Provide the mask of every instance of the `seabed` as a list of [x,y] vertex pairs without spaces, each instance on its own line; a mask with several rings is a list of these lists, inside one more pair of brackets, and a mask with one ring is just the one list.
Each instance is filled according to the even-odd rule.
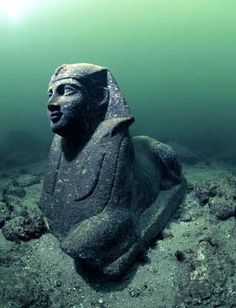
[[235,220],[236,198],[236,168],[233,164],[204,159],[193,164],[183,164],[183,170],[188,182],[188,191],[184,201],[167,226],[161,233],[145,255],[140,257],[125,276],[118,281],[103,281],[93,277],[93,273],[85,274],[78,270],[72,258],[61,251],[58,240],[46,230],[46,225],[37,206],[42,189],[44,161],[11,169],[1,169],[0,176],[0,183],[3,202],[0,202],[0,307],[74,307],[128,308],[191,307],[236,307],[236,275],[235,271],[236,249],[236,227]]

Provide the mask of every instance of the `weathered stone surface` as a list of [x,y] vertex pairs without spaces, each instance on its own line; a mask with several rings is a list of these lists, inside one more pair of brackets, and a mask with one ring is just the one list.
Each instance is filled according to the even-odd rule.
[[4,224],[6,220],[10,218],[10,212],[6,204],[2,202],[0,202],[0,227],[1,229]]
[[56,135],[53,140],[46,172],[40,207],[46,216],[51,230],[61,240],[61,248],[76,260],[93,268],[109,277],[116,277],[122,274],[139,253],[144,251],[165,225],[181,201],[185,193],[186,183],[182,175],[181,168],[172,149],[167,145],[145,136],[130,137],[128,128],[133,123],[134,119],[118,87],[114,78],[108,69],[89,64],[64,65],[57,69],[51,80],[49,87],[49,96],[48,111],[52,130]]
[[12,241],[18,242],[19,241],[27,241],[31,239],[39,238],[46,230],[46,226],[43,219],[41,217],[32,215],[28,215],[26,216],[18,216],[11,219],[7,221],[6,222],[2,229],[3,234],[6,239]]

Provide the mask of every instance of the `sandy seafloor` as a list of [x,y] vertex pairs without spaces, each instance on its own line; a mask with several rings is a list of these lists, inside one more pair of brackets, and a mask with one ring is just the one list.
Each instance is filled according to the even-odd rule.
[[184,173],[188,181],[188,192],[185,200],[166,228],[147,252],[146,256],[139,259],[121,281],[114,282],[94,281],[91,274],[89,278],[77,272],[73,260],[60,249],[58,240],[48,231],[45,232],[37,205],[41,193],[45,161],[35,164],[0,171],[0,183],[3,202],[0,202],[0,307],[71,307],[75,308],[98,307],[126,308],[187,307],[236,307],[236,275],[235,271],[236,249],[236,222],[235,218],[236,198],[236,166],[220,162],[207,160],[190,165],[183,165]]

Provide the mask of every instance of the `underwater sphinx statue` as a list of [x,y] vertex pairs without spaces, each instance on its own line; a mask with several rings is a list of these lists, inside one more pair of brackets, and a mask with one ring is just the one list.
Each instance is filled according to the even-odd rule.
[[79,262],[109,277],[116,277],[123,273],[136,257],[147,248],[150,243],[164,227],[184,196],[186,184],[181,172],[181,168],[172,149],[166,145],[146,136],[130,137],[129,126],[135,121],[122,95],[114,78],[108,69],[93,64],[73,64],[60,66],[50,80],[48,110],[52,130],[55,134],[46,171],[43,190],[40,202],[40,207],[47,218],[51,231],[60,241],[62,250]]

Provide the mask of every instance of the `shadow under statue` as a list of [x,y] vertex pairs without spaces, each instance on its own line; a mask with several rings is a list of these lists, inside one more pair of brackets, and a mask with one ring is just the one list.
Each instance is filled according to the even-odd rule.
[[186,186],[186,182],[181,172],[181,168],[172,149],[167,145],[145,136],[130,137],[129,126],[135,121],[125,101],[111,72],[106,68],[91,64],[71,64],[59,67],[51,78],[49,92],[48,112],[52,130],[55,134],[51,148],[40,203],[40,207],[48,220],[49,226],[54,235],[60,240],[62,250],[76,260],[110,278],[115,278],[121,275],[140,253],[145,251],[151,242],[164,227],[184,197]]

